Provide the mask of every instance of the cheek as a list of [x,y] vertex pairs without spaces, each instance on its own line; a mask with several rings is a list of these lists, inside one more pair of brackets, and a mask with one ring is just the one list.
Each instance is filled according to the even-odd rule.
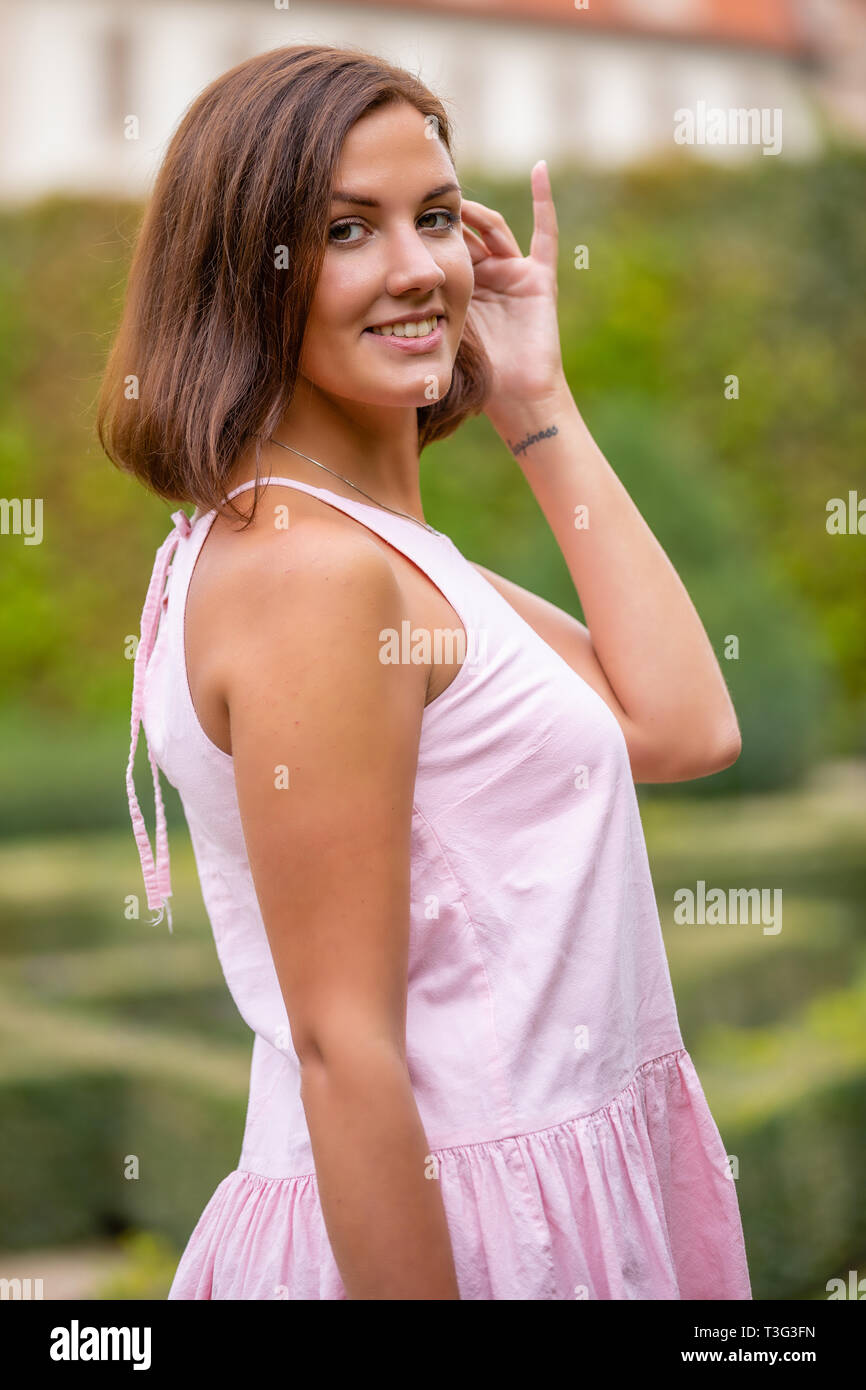
[[328,267],[326,263],[321,273],[306,324],[299,366],[302,374],[319,379],[329,378],[339,379],[339,362],[344,361],[347,336],[357,337],[363,324],[364,309],[369,297],[362,283],[358,283],[340,267]]
[[370,290],[369,275],[359,263],[359,259],[347,257],[344,261],[326,256],[317,285],[308,320],[309,331],[322,338],[363,327],[365,308],[369,308]]

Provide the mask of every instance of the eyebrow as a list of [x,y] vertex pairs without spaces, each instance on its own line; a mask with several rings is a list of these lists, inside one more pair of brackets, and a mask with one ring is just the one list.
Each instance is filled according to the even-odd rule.
[[[343,202],[372,207],[381,206],[377,200],[366,197],[344,190],[333,190],[331,197],[331,201]],[[426,202],[442,196],[447,193],[455,191],[462,195],[462,189],[458,184],[451,182],[440,185],[429,192],[419,201]]]

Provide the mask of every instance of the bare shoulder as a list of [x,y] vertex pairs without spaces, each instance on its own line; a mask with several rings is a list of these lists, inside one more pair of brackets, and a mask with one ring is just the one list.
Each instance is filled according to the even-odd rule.
[[284,575],[298,581],[305,574],[339,573],[360,567],[373,580],[377,574],[383,584],[392,571],[382,550],[369,531],[351,517],[302,493],[271,487],[264,491],[251,523],[244,527],[229,516],[215,518],[205,551],[210,551],[214,585],[229,594],[251,582],[256,592],[260,584],[282,584]]
[[383,632],[399,628],[408,615],[405,596],[388,557],[373,535],[354,519],[303,496],[299,504],[290,503],[287,521],[281,505],[288,489],[268,489],[251,524],[245,530],[226,518],[216,518],[201,559],[211,549],[210,565],[204,579],[210,614],[219,614],[218,628],[213,633],[212,673],[229,708],[243,698],[265,699],[265,687],[284,676],[296,686],[305,672],[314,698],[327,699],[326,690],[337,689],[346,705],[352,692],[359,720],[378,698],[381,707],[400,699],[420,714],[425,700],[427,671],[421,666],[398,671],[382,664]]

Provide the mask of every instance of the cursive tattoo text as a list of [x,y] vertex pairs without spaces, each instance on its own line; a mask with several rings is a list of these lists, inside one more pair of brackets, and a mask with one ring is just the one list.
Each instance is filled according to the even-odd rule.
[[526,451],[529,446],[542,439],[557,434],[559,429],[553,424],[551,427],[538,433],[528,435],[524,439],[513,445],[510,440],[506,441],[508,447],[514,456]]

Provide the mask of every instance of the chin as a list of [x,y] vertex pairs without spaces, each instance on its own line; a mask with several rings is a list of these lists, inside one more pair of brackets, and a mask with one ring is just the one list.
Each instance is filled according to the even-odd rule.
[[[431,364],[426,370],[418,372],[411,382],[395,383],[391,389],[381,381],[374,383],[358,383],[356,389],[344,382],[338,394],[370,405],[395,408],[404,407],[425,407],[444,396],[450,387],[452,376],[451,363],[444,371]],[[428,394],[430,386],[428,379],[431,375],[436,377],[437,395],[432,397]]]

